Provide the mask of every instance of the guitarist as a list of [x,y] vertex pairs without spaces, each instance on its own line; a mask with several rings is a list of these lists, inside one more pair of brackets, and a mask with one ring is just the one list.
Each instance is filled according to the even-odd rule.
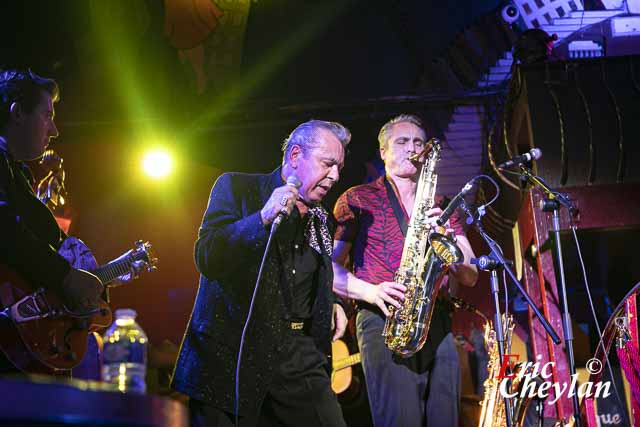
[[[65,259],[56,252],[65,237],[49,209],[38,200],[32,188],[32,176],[24,162],[39,159],[52,139],[59,135],[54,120],[54,105],[59,97],[59,88],[54,80],[41,77],[30,71],[7,70],[0,73],[0,264],[5,264],[35,286],[42,287],[56,292],[70,310],[86,311],[97,307],[104,287],[97,277],[83,270],[73,269]],[[0,373],[17,372],[0,350]],[[0,277],[0,292],[2,292],[2,277]],[[0,321],[11,321],[1,316]]]

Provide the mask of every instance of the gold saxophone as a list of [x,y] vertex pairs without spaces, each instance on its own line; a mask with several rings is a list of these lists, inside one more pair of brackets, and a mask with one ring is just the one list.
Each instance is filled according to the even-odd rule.
[[[500,383],[509,380],[499,378],[502,362],[499,355],[498,343],[495,332],[490,321],[484,324],[484,338],[489,357],[487,368],[488,376],[484,383],[484,397],[480,407],[482,407],[478,427],[506,427],[505,401],[500,392]],[[525,423],[525,417],[533,400],[529,397],[520,398],[516,397],[511,402],[512,426],[517,427],[523,427]],[[505,349],[505,353],[510,353],[512,337],[515,326],[512,315],[507,317],[502,314]],[[516,391],[518,395],[522,387],[522,376],[531,370],[523,371],[522,364],[517,364],[514,369],[515,378],[507,384],[507,391],[511,394]]]
[[[430,151],[420,173],[414,205],[404,244],[400,266],[395,276],[395,281],[406,287],[405,297],[400,308],[390,307],[390,315],[386,320],[383,334],[387,347],[395,353],[403,357],[409,357],[421,349],[426,340],[439,286],[450,264],[462,261],[463,256],[454,239],[446,236],[443,232],[432,232],[426,212],[434,206],[437,178],[435,167],[440,157],[440,141],[433,137],[428,143],[427,147]],[[417,154],[412,160],[417,160]]]
[[[485,344],[489,357],[487,368],[488,372],[488,376],[484,383],[484,397],[481,405],[482,407],[478,427],[502,427],[506,426],[504,398],[499,391],[499,387],[502,379],[498,378],[501,367],[501,362],[499,354],[498,345],[495,332],[490,321],[485,323],[484,328],[484,338]],[[511,316],[505,318],[503,315],[503,326],[506,348],[510,348],[514,324]]]

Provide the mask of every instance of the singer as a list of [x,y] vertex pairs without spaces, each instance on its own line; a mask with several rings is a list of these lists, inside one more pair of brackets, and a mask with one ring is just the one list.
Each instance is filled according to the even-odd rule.
[[332,322],[336,325],[333,340],[342,335],[346,326],[346,317],[339,299],[332,291],[332,219],[320,203],[337,180],[344,163],[345,148],[351,137],[350,132],[339,123],[313,120],[299,125],[284,142],[282,165],[270,174],[223,173],[214,184],[195,246],[195,261],[201,276],[197,297],[182,344],[172,383],[173,388],[190,396],[191,426],[230,426],[234,425],[235,371],[242,332],[268,236],[277,218],[279,223],[267,256],[244,343],[239,382],[239,426],[272,425],[295,426],[345,426],[336,396],[331,389],[327,354],[331,352]]
[[[401,115],[388,121],[379,132],[379,149],[387,174],[368,184],[353,187],[340,196],[333,211],[338,223],[334,246],[334,289],[338,294],[358,301],[356,327],[373,421],[376,427],[409,426],[449,427],[458,425],[461,374],[449,314],[441,302],[436,303],[426,344],[419,352],[407,359],[396,358],[386,346],[382,334],[389,305],[399,307],[406,288],[394,282],[394,274],[399,267],[403,249],[404,233],[401,224],[407,224],[414,204],[420,165],[410,159],[416,153],[426,154],[426,134],[420,118],[410,115]],[[457,244],[464,253],[464,263],[450,268],[449,290],[454,290],[458,283],[473,287],[477,278],[477,269],[468,262],[474,255],[457,216],[452,215],[448,232],[457,234]],[[435,207],[427,214],[433,226],[442,213],[442,209]]]

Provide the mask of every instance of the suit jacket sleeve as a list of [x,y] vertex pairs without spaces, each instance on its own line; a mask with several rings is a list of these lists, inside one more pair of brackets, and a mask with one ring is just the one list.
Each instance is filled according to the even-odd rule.
[[265,227],[262,222],[259,209],[254,212],[246,212],[246,194],[255,193],[258,189],[247,187],[252,185],[257,186],[257,182],[247,184],[237,176],[229,174],[222,174],[212,188],[208,206],[203,218],[195,248],[195,261],[200,273],[212,281],[232,275],[240,268],[245,268],[248,262],[252,264],[260,257],[266,245],[268,235]]

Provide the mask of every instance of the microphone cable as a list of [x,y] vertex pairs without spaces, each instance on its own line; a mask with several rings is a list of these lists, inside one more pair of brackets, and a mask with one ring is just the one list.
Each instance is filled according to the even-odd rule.
[[241,360],[245,337],[253,310],[255,300],[259,286],[264,266],[273,237],[277,228],[272,225],[259,268],[253,293],[251,298],[246,320],[244,324],[241,336],[235,373],[234,420],[234,426],[239,427],[239,384]]
[[603,352],[610,377],[615,393],[617,402],[620,406],[621,411],[625,425],[630,425],[627,412],[627,405],[621,398],[613,373],[609,356],[609,353],[605,347],[602,333],[597,316],[591,293],[589,288],[589,284],[585,265],[576,231],[576,226],[571,218],[571,224],[570,226],[575,243],[580,264],[582,271],[585,288],[591,311],[598,335],[598,347],[601,347]]
[[[234,407],[234,422],[236,427],[239,427],[239,389],[240,371],[242,352],[244,345],[244,341],[252,313],[264,266],[272,240],[273,236],[284,218],[289,214],[282,210],[280,212],[272,222],[268,238],[260,265],[258,272],[254,289],[250,302],[246,320],[244,324],[240,340],[237,362],[236,364],[234,398],[235,398]],[[302,183],[298,177],[294,175],[287,176],[286,185],[299,189]]]

